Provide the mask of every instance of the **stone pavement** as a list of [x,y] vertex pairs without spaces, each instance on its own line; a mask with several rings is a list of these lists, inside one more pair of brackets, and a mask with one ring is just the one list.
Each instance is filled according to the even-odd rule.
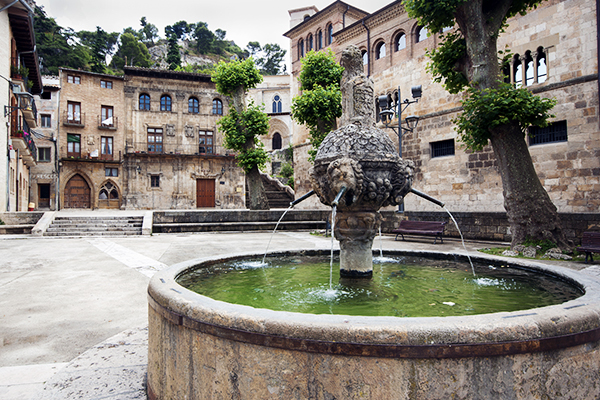
[[[147,359],[147,285],[153,273],[176,263],[200,257],[247,251],[264,252],[271,234],[266,232],[174,234],[130,237],[42,238],[25,235],[0,236],[0,326],[0,400],[74,399],[145,399],[145,379]],[[331,239],[305,232],[287,232],[275,233],[269,250],[298,249],[329,249]],[[465,253],[460,241],[446,239],[443,244],[433,245],[430,238],[417,238],[408,242],[394,241],[394,236],[384,236],[381,241],[383,249],[434,249],[442,251]],[[594,266],[579,263],[560,263],[576,270]],[[480,243],[466,243],[470,251],[487,245]],[[374,248],[379,249],[381,240],[375,239]]]

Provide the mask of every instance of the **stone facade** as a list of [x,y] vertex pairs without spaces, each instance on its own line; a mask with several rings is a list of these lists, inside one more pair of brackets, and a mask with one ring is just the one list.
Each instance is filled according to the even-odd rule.
[[59,118],[59,103],[60,93],[59,78],[55,76],[43,76],[44,89],[43,93],[35,97],[38,111],[38,125],[35,138],[38,153],[36,166],[32,167],[30,171],[31,183],[30,201],[34,203],[36,210],[56,210],[58,195],[58,179],[57,146]]
[[124,110],[124,77],[60,68],[60,92],[58,148],[60,177],[60,208],[120,208],[123,200],[122,164],[124,152],[124,140],[126,120]]
[[[293,83],[292,96],[298,95],[297,78],[301,67],[298,47],[323,26],[332,23],[335,29],[330,47],[339,59],[342,50],[352,43],[364,51],[365,72],[375,81],[375,97],[389,94],[393,102],[409,99],[411,86],[422,85],[423,96],[418,103],[409,105],[402,117],[412,114],[420,117],[419,126],[412,132],[404,135],[402,142],[402,156],[414,161],[416,166],[414,187],[444,201],[450,210],[463,212],[504,211],[501,179],[491,147],[476,153],[464,150],[458,139],[452,121],[460,111],[460,95],[449,95],[426,71],[427,51],[439,43],[439,35],[422,36],[416,20],[409,19],[399,0],[393,2],[374,13],[340,23],[348,4],[338,1],[304,20],[294,19],[298,23],[285,34],[291,41]],[[542,3],[526,15],[513,18],[499,40],[499,50],[508,47],[515,55],[510,66],[509,75],[512,82],[518,84],[519,78],[535,93],[543,97],[556,98],[559,104],[553,109],[555,126],[565,126],[567,139],[534,145],[530,138],[530,152],[542,183],[560,212],[575,213],[598,212],[600,208],[600,141],[598,137],[598,72],[595,9],[595,2],[587,0],[566,1],[551,0]],[[301,163],[306,163],[307,147],[304,128],[293,132],[296,172],[302,171]],[[433,211],[437,206],[410,194],[405,201],[406,211]],[[305,175],[296,175],[297,193],[311,190]],[[452,154],[439,156],[436,149],[448,143]],[[388,129],[393,142],[398,143],[398,136]],[[529,80],[529,61],[535,64]],[[398,126],[395,118],[390,125]]]
[[219,118],[228,112],[229,99],[217,93],[208,75],[137,68],[125,68],[124,111],[127,120],[123,172],[125,182],[124,209],[188,209],[200,207],[244,208],[244,173],[236,164],[233,154],[223,147],[223,139],[216,125]]

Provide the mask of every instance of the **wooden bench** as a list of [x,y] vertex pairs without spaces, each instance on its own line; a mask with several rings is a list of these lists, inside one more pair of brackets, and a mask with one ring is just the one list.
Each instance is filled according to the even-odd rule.
[[404,234],[411,234],[431,236],[435,236],[434,244],[436,244],[438,237],[443,244],[443,239],[442,237],[446,222],[432,221],[417,221],[401,220],[398,228],[392,230],[392,233],[396,233],[395,241],[399,237],[397,236],[401,235],[404,241]]
[[577,251],[586,253],[585,263],[588,263],[588,259],[593,262],[592,253],[600,253],[600,232],[594,232],[588,231],[590,232],[584,232],[582,238],[582,245],[576,249]]

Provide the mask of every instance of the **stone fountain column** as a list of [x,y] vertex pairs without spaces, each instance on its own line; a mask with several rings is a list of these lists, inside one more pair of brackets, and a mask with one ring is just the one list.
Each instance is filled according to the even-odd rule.
[[414,167],[411,161],[402,160],[398,155],[395,147],[387,133],[375,127],[375,107],[372,80],[364,75],[360,50],[355,46],[349,46],[342,54],[341,63],[345,69],[341,84],[343,114],[341,120],[341,128],[329,133],[320,146],[310,173],[311,182],[314,190],[323,204],[333,206],[337,196],[344,187],[345,191],[337,204],[334,234],[336,239],[340,242],[340,275],[344,277],[368,278],[372,277],[372,245],[382,220],[378,210],[382,207],[400,204],[411,188]]

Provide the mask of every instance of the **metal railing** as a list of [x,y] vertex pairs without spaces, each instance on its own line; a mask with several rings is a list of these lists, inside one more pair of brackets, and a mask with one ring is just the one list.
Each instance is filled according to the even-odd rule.
[[118,128],[118,117],[111,117],[107,119],[103,120],[101,115],[98,115],[97,118],[98,129],[117,130]]
[[85,125],[85,113],[81,113],[80,115],[72,115],[74,114],[69,115],[68,111],[64,109],[62,118],[63,122],[63,125],[67,126],[84,127]]

